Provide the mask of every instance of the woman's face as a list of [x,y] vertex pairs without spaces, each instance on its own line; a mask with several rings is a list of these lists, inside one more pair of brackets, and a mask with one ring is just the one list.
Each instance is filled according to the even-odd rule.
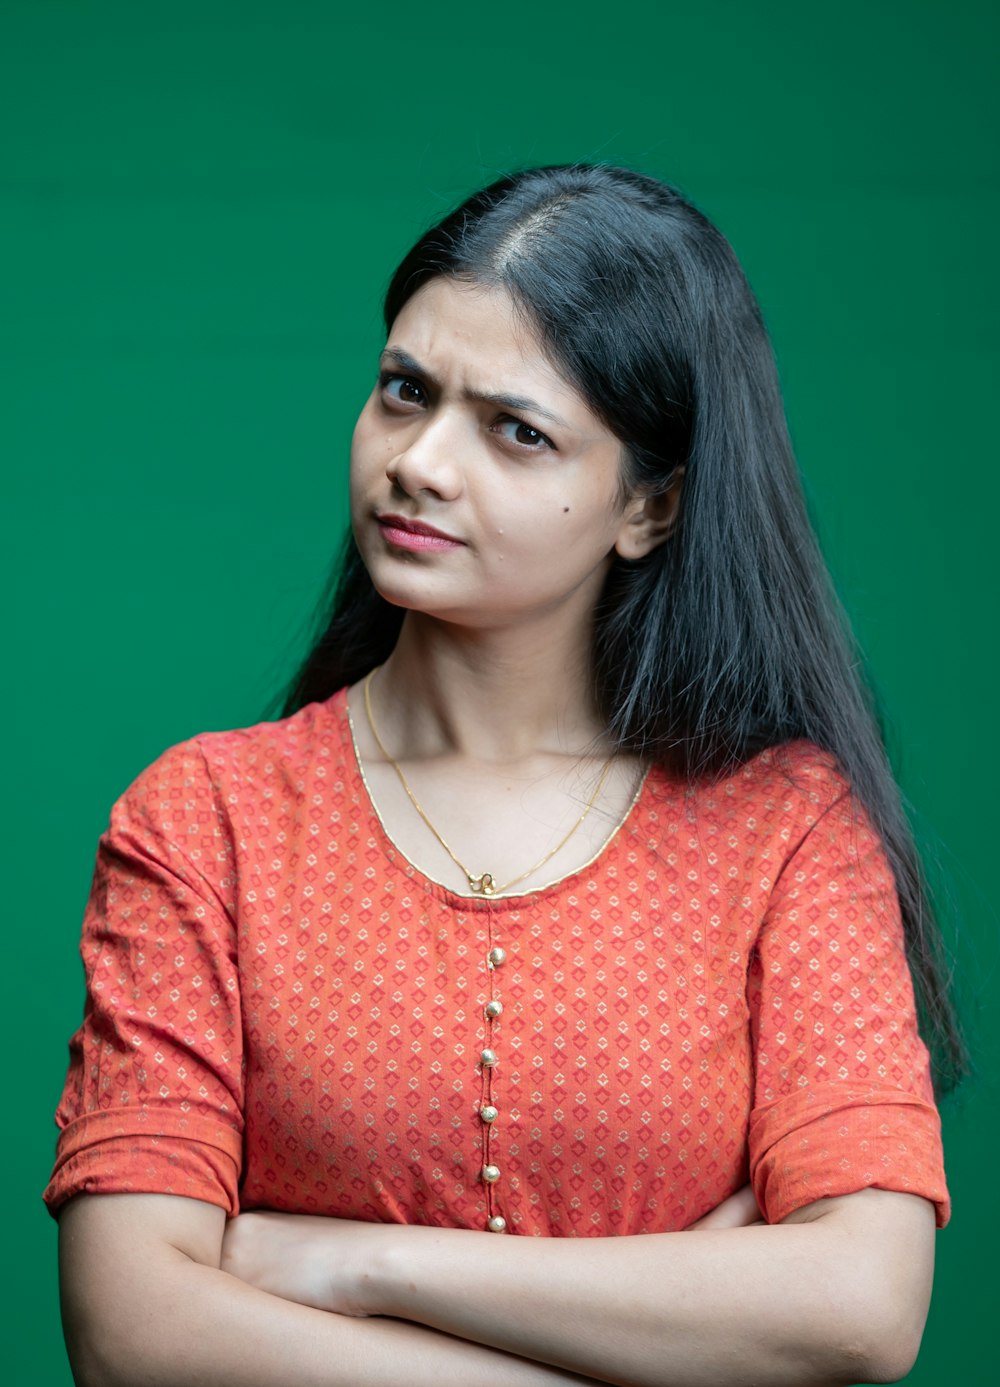
[[390,602],[450,621],[484,628],[507,625],[562,610],[569,617],[589,618],[615,549],[632,558],[643,552],[636,503],[624,503],[620,491],[622,445],[547,358],[537,337],[518,317],[507,292],[437,277],[409,299],[393,325],[380,363],[380,377],[356,424],[351,450],[351,512],[356,542],[377,590]]

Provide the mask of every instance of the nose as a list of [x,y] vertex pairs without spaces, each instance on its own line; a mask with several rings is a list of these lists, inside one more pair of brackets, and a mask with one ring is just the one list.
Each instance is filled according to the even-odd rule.
[[386,474],[394,487],[411,496],[428,493],[441,500],[454,500],[461,492],[463,483],[461,471],[455,460],[459,456],[462,445],[460,438],[461,428],[443,411],[433,417],[414,421],[407,430],[404,438],[395,438],[394,443],[404,445],[393,453],[386,467]]

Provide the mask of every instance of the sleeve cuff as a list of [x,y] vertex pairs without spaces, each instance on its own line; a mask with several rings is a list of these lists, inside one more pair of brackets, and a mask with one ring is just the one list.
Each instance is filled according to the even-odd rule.
[[751,1116],[749,1135],[751,1181],[760,1207],[769,1223],[778,1223],[795,1210],[820,1199],[848,1194],[870,1186],[920,1195],[935,1203],[937,1226],[944,1227],[951,1214],[942,1160],[940,1120],[936,1107],[913,1095],[897,1089],[854,1088],[832,1084],[828,1091],[804,1090],[756,1110]]
[[87,1113],[67,1125],[60,1136],[54,1170],[43,1197],[53,1216],[67,1200],[78,1193],[156,1193],[183,1196],[219,1205],[233,1216],[239,1211],[238,1186],[242,1156],[242,1140],[238,1131],[215,1118],[144,1107],[108,1109]]

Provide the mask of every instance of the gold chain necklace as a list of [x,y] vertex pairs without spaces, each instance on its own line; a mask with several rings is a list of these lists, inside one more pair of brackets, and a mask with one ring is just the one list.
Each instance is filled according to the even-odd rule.
[[379,666],[367,675],[363,688],[366,717],[374,739],[381,753],[394,769],[406,794],[420,817],[467,879],[471,892],[485,896],[491,896],[504,892],[534,873],[559,852],[580,827],[595,804],[610,771],[614,756],[609,757],[605,763],[595,788],[582,813],[559,843],[523,873],[502,885],[497,884],[494,874],[489,872],[473,873],[460,860],[432,823],[414,794],[398,762],[389,754],[376,728],[370,701],[370,684]]

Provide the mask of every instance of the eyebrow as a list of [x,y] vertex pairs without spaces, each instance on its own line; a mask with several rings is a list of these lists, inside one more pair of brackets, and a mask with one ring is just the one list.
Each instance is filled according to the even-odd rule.
[[[529,397],[505,393],[484,392],[466,388],[463,393],[466,398],[512,410],[532,412],[572,432],[572,426],[559,416]],[[431,373],[401,348],[391,346],[384,349],[382,359],[387,359],[404,370],[420,377],[432,385],[438,384]]]

